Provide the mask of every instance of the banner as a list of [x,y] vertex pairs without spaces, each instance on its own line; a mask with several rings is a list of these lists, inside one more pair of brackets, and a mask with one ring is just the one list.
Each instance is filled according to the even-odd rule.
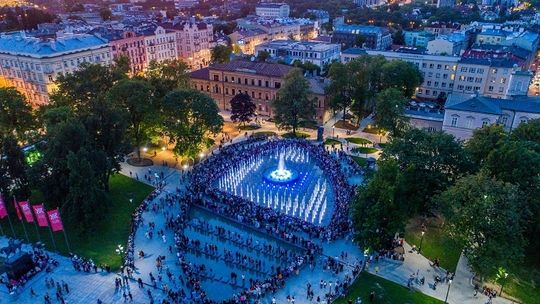
[[19,205],[24,216],[27,222],[30,223],[34,222],[34,220],[32,212],[29,204],[28,201],[21,201],[20,200]]
[[2,219],[8,216],[7,210],[5,204],[5,203],[2,196],[0,194],[0,219]]
[[39,205],[33,205],[32,207],[37,220],[39,226],[42,227],[48,227],[48,223],[47,216],[46,216],[43,204]]
[[48,211],[47,213],[51,227],[52,231],[56,232],[57,231],[61,231],[63,230],[63,226],[58,209],[57,207],[57,209]]
[[19,220],[22,220],[22,216],[17,203],[16,202],[15,198],[14,197],[13,204],[13,205],[16,211],[17,216]]

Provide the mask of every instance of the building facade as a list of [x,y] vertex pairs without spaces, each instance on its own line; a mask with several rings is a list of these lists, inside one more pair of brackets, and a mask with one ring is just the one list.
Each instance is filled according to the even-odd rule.
[[289,40],[274,40],[276,41],[266,42],[255,47],[255,55],[258,55],[262,51],[269,52],[270,56],[280,58],[288,63],[292,63],[297,60],[301,61],[303,63],[310,62],[322,68],[324,66],[330,63],[334,60],[339,60],[341,48],[339,44],[334,44],[318,42],[299,41]]
[[284,3],[261,3],[256,6],[256,14],[257,16],[273,18],[284,18],[289,17],[290,11],[290,7],[288,4]]
[[427,48],[429,42],[435,39],[435,35],[431,33],[424,31],[404,31],[404,35],[405,45],[408,46]]
[[[236,95],[240,93],[248,94],[256,105],[257,114],[263,116],[272,116],[273,114],[271,103],[274,99],[283,82],[283,78],[294,68],[290,66],[280,64],[243,61],[230,61],[232,62],[221,64],[213,64],[206,68],[194,71],[191,74],[192,84],[194,88],[207,94],[215,100],[221,110],[230,110],[230,100]],[[326,97],[323,90],[313,87],[312,81],[309,86],[312,86],[312,98],[316,98],[317,119],[322,122],[325,113],[326,105]]]
[[30,37],[23,33],[0,34],[0,74],[2,78],[1,84],[14,87],[25,96],[30,104],[35,108],[49,103],[49,95],[55,88],[54,82],[58,76],[73,72],[78,69],[81,64],[88,63],[108,65],[112,62],[113,56],[107,40],[93,35],[79,34],[73,34],[48,38],[42,38]]
[[143,71],[147,67],[146,54],[146,49],[144,40],[144,36],[143,36],[132,31],[125,31],[120,39],[111,40],[110,43],[112,54],[114,59],[124,56],[128,58],[130,67],[130,71],[132,75],[138,74]]
[[389,48],[392,43],[391,35],[388,29],[380,27],[359,25],[340,25],[335,28],[330,42],[341,44],[344,49],[356,46],[358,47],[362,47],[362,45],[358,45],[363,39],[363,47],[369,49],[378,50],[385,50]]
[[155,29],[145,33],[145,37],[144,37],[146,60],[148,64],[153,61],[158,62],[162,62],[166,60],[172,60],[177,58],[177,50],[176,33],[173,31],[164,29],[162,26],[156,26]]
[[213,34],[213,26],[203,22],[180,22],[175,24],[170,23],[161,25],[166,29],[172,31],[176,34],[175,41],[176,39],[177,58],[181,59],[187,64],[189,69],[193,70],[202,68],[208,66],[211,60],[211,50],[215,45]]

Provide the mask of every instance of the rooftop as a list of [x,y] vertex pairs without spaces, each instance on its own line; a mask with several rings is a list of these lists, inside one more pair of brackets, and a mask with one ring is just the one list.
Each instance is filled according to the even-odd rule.
[[209,79],[204,77],[208,76],[208,71],[205,69],[212,70],[224,71],[231,72],[239,72],[260,75],[274,77],[283,77],[290,72],[294,68],[290,66],[274,63],[252,62],[250,61],[239,60],[221,64],[211,64],[208,68],[200,70],[197,70],[191,73],[191,77],[202,79]]
[[279,8],[285,5],[289,5],[285,3],[259,3],[258,5],[257,3],[257,8]]
[[475,96],[469,99],[447,106],[446,109],[471,112],[500,115],[503,110],[531,113],[536,113],[540,114],[540,97],[534,97],[526,96],[516,97],[512,99],[502,99],[479,96]]
[[106,39],[94,35],[84,34],[77,34],[67,35],[51,39],[43,39],[32,37],[28,37],[23,33],[19,32],[17,33],[0,35],[0,53],[38,58],[45,58],[58,56],[64,54],[73,53],[81,51],[100,48],[107,47],[108,43]]
[[306,50],[321,51],[325,51],[332,48],[338,48],[341,46],[338,44],[332,44],[323,42],[307,41],[283,40],[275,40],[268,42],[264,43],[257,46],[259,48],[265,48],[263,47],[270,48],[287,49]]
[[387,28],[373,26],[359,25],[340,25],[335,28],[334,32],[346,32],[355,34],[360,33],[368,33],[381,34],[385,34],[389,32]]

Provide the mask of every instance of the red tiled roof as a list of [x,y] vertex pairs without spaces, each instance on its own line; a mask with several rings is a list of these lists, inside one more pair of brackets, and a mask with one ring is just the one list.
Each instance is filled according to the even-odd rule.
[[252,62],[250,61],[239,60],[221,64],[213,64],[209,66],[209,69],[223,71],[234,71],[245,72],[260,75],[275,77],[283,77],[291,71],[294,67],[289,66],[281,64],[273,63]]

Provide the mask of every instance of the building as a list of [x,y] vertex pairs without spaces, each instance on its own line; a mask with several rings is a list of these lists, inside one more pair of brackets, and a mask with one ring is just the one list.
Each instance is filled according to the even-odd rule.
[[442,130],[453,135],[458,139],[467,140],[472,136],[474,130],[490,124],[500,124],[508,131],[515,129],[519,124],[528,122],[529,120],[540,118],[540,97],[531,97],[523,96],[510,99],[500,99],[474,95],[464,100],[458,101],[454,101],[450,97],[445,108],[443,125]]
[[440,35],[436,38],[432,40],[427,43],[427,53],[434,55],[460,55],[462,51],[466,49],[466,36],[461,33],[453,33],[446,35]]
[[[375,50],[385,50],[389,48],[392,43],[391,35],[388,29],[380,27],[359,25],[340,25],[335,27],[332,37],[331,42],[341,44],[343,49],[357,46]],[[362,45],[359,45],[359,41],[363,41]]]
[[423,29],[428,32],[437,35],[446,35],[452,33],[461,29],[461,24],[456,22],[446,22],[434,21],[429,24],[424,26]]
[[69,73],[78,69],[81,64],[86,63],[102,64],[107,65],[111,63],[113,59],[110,47],[107,40],[93,35],[84,34],[54,35],[48,38],[39,38],[30,36],[23,32],[0,35],[0,74],[3,79],[0,83],[14,87],[25,96],[30,104],[34,107],[49,104],[49,95],[55,87],[54,82],[57,76]]
[[484,59],[470,58],[463,58],[452,56],[433,55],[402,52],[360,50],[352,48],[342,52],[341,61],[346,62],[364,54],[375,56],[379,55],[383,56],[388,60],[401,60],[412,63],[418,67],[424,78],[424,82],[416,91],[416,96],[422,98],[437,99],[444,98],[451,93],[455,95],[470,95],[476,93],[495,98],[509,98],[526,95],[533,73],[521,69],[516,61],[506,59],[488,58]]
[[204,22],[184,21],[185,22],[169,23],[164,23],[160,25],[167,30],[173,31],[176,35],[175,39],[176,43],[177,57],[187,63],[189,69],[200,69],[209,65],[211,58],[211,50],[215,45],[213,34],[213,26]]
[[354,2],[357,6],[366,7],[374,7],[383,5],[387,3],[387,1],[381,0],[353,0],[353,4]]
[[319,42],[298,41],[290,40],[274,40],[276,41],[266,42],[255,47],[255,55],[258,55],[262,51],[266,51],[273,57],[279,58],[290,64],[297,60],[301,61],[303,63],[310,62],[322,68],[324,66],[330,63],[334,60],[340,60],[340,53],[341,49],[339,44],[334,44]]
[[437,104],[434,103],[424,102],[419,103],[415,101],[411,101],[406,107],[404,115],[408,118],[410,126],[430,132],[441,131],[442,129],[444,117],[444,111],[439,108]]
[[423,48],[427,48],[429,42],[435,39],[436,35],[425,31],[403,31],[404,35],[405,45],[408,46],[418,47]]
[[329,12],[325,10],[309,9],[307,10],[308,14],[310,14],[314,17],[313,18],[319,25],[320,26],[326,23],[330,22],[330,16]]
[[288,4],[284,3],[261,3],[256,6],[256,14],[257,16],[273,18],[284,18],[289,17],[290,12],[290,8]]
[[120,38],[110,40],[110,44],[112,53],[114,59],[118,59],[119,57],[124,56],[128,58],[130,67],[130,72],[134,75],[138,73],[143,71],[147,66],[146,55],[146,49],[144,40],[144,36],[136,33],[132,31],[125,31]]
[[177,50],[176,33],[173,31],[164,29],[162,26],[157,26],[149,29],[144,32],[144,41],[145,47],[146,61],[148,64],[154,61],[158,62],[162,62],[166,60],[173,60],[177,58]]
[[437,8],[444,7],[454,7],[456,3],[456,1],[454,0],[437,0]]
[[[267,116],[273,116],[271,102],[275,97],[283,81],[283,77],[289,73],[294,68],[290,66],[280,64],[243,61],[232,61],[224,64],[213,64],[206,68],[194,71],[191,74],[192,85],[196,89],[206,93],[212,97],[217,103],[220,110],[230,110],[230,101],[236,94],[245,93],[251,96],[252,100],[256,105],[256,110],[258,115]],[[324,93],[323,83],[318,81],[310,80],[310,85],[312,89],[312,96],[316,98],[317,118],[319,122],[322,122],[325,114],[326,106],[326,97]]]
[[272,18],[248,16],[237,20],[237,27],[241,30],[256,30],[256,29],[264,31],[267,35],[268,40],[281,40],[285,39],[306,40],[317,38],[318,34],[319,24],[306,18]]
[[243,30],[242,29],[234,32],[229,35],[232,44],[235,49],[239,49],[241,53],[246,54],[255,54],[255,47],[269,40],[269,35],[265,31],[261,29],[257,29]]

